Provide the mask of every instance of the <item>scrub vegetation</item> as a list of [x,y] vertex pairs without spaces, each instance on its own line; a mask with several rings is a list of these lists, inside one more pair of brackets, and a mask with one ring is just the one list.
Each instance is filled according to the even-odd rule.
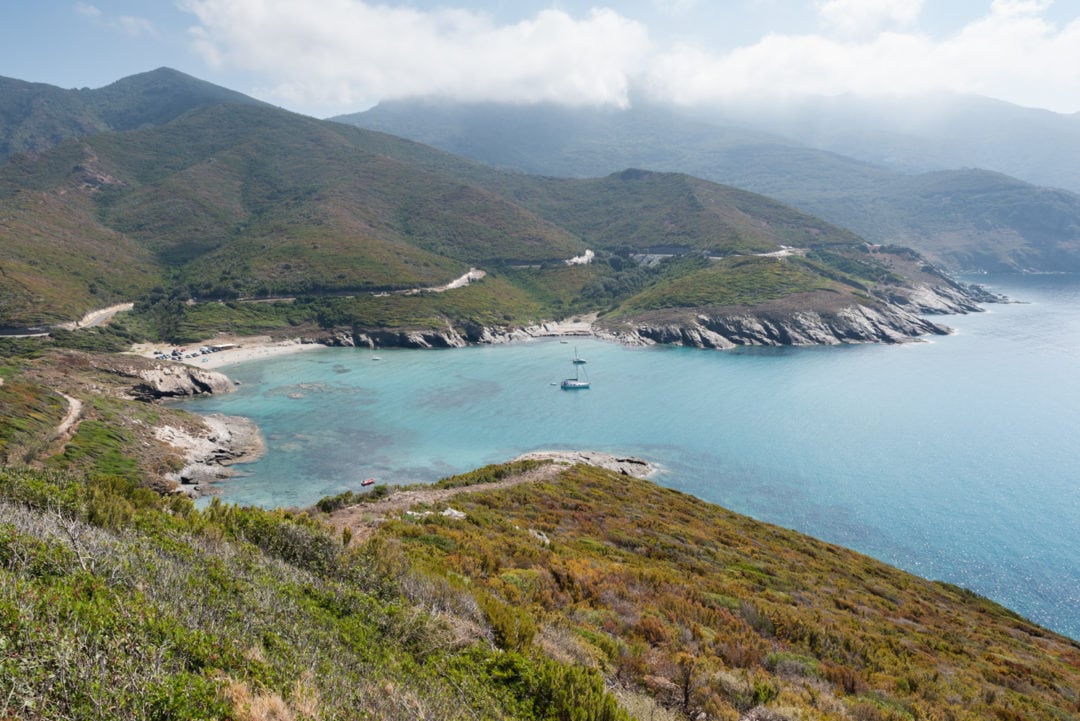
[[1065,719],[1080,715],[1080,644],[1043,630],[1002,607],[961,588],[920,579],[853,552],[735,514],[692,497],[602,469],[577,466],[551,480],[456,497],[447,504],[467,516],[461,521],[436,513],[406,516],[382,526],[376,538],[395,540],[418,573],[475,598],[486,611],[497,637],[512,646],[539,649],[551,656],[598,670],[628,698],[635,696],[684,718],[846,719]]
[[0,693],[7,717],[93,719],[599,719],[1069,719],[1079,714],[1080,646],[963,589],[922,580],[849,551],[731,513],[676,492],[598,468],[577,466],[501,490],[470,491],[470,487],[537,470],[538,462],[483,468],[439,484],[458,493],[449,502],[465,518],[440,515],[440,506],[418,507],[381,525],[361,543],[327,523],[323,511],[245,509],[214,501],[200,510],[184,497],[159,495],[125,474],[7,467],[0,474]]

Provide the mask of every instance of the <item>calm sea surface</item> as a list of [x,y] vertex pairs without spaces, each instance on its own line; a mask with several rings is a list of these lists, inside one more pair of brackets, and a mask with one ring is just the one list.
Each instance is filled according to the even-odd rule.
[[[674,348],[632,349],[593,340],[540,340],[512,345],[436,351],[380,350],[376,361],[369,350],[336,349],[231,366],[227,373],[243,383],[236,394],[188,402],[189,410],[250,416],[261,426],[269,445],[267,456],[221,486],[226,501],[267,506],[302,506],[359,485],[368,476],[386,483],[427,482],[539,448],[583,448],[641,455],[666,467],[656,481],[743,513],[856,549],[925,577],[949,581],[984,594],[1055,630],[1080,638],[1080,277],[984,277],[987,286],[1025,303],[989,306],[987,313],[943,318],[957,334],[902,346],[863,346],[721,352]],[[570,373],[574,347],[587,361],[590,390],[566,392],[551,384]]]

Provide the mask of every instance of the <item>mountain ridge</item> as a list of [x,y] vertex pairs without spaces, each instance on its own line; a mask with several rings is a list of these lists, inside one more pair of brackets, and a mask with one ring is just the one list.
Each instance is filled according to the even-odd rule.
[[[658,282],[678,286],[683,275],[733,256],[776,253],[797,245],[800,257],[776,258],[767,272],[749,274],[761,288],[735,297],[718,289],[664,295],[664,305],[680,304],[689,319],[697,302],[715,309],[736,298],[740,304],[775,300],[802,286],[828,290],[850,307],[867,306],[896,317],[898,300],[926,286],[947,287],[945,277],[922,276],[918,263],[902,261],[888,248],[871,253],[859,237],[766,197],[682,175],[630,170],[594,180],[538,178],[500,171],[405,140],[256,104],[223,103],[194,108],[167,123],[67,140],[43,154],[17,156],[0,167],[4,277],[0,277],[5,325],[35,325],[80,317],[89,309],[142,298],[135,310],[166,334],[198,335],[189,321],[233,325],[225,317],[240,311],[187,302],[301,296],[310,300],[293,310],[266,308],[267,322],[305,322],[343,329],[356,336],[385,330],[452,331],[462,337],[494,336],[525,325],[591,311],[614,312],[636,295],[632,308],[648,312],[651,296],[640,293]],[[403,297],[399,291],[443,285],[481,264],[489,274],[483,281],[449,293]],[[63,226],[43,232],[36,209],[51,204],[65,211],[54,215]],[[564,262],[591,248],[601,255],[596,262],[575,268]],[[113,238],[113,254],[79,246],[94,237]],[[695,277],[732,280],[750,266],[736,264],[725,273]],[[43,248],[80,268],[41,263]],[[654,267],[639,260],[659,249],[671,257]],[[131,258],[132,272],[124,272],[123,254]],[[789,288],[782,279],[798,276],[800,283]]]
[[[384,103],[363,113],[335,118],[385,132],[399,132],[450,151],[464,153],[493,165],[533,173],[570,176],[602,175],[635,166],[661,171],[677,171],[765,194],[863,235],[872,242],[909,245],[954,271],[1080,271],[1080,197],[1073,192],[1035,186],[992,171],[955,169],[931,172],[906,172],[839,154],[832,145],[822,149],[798,138],[785,137],[765,118],[740,118],[731,114],[634,108],[623,111],[538,107],[475,105],[421,99]],[[1038,220],[1041,215],[1068,216],[1059,223],[1060,236],[1047,240]],[[965,190],[973,179],[995,177],[1001,182],[978,195]],[[939,172],[951,172],[956,181],[953,187],[942,187]],[[542,121],[549,125],[543,134],[528,131]],[[985,220],[988,207],[999,215],[992,225]],[[1007,208],[992,207],[1000,200]],[[955,200],[966,192],[964,203]]]
[[43,83],[35,83],[0,76],[0,163],[21,152],[40,153],[69,138],[77,138],[112,130],[128,130],[150,124],[161,124],[197,107],[223,102],[264,104],[248,96],[193,77],[167,67],[123,78],[98,89],[64,89]]

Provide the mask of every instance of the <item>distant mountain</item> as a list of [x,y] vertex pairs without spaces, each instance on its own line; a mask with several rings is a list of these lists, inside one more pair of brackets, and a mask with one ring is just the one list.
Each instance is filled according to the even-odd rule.
[[[1080,270],[1080,195],[1042,188],[996,173],[974,170],[909,173],[820,149],[769,131],[791,130],[778,119],[751,123],[752,118],[722,119],[715,115],[641,107],[625,110],[572,109],[553,106],[462,105],[438,101],[414,100],[382,104],[364,113],[336,118],[342,121],[411,138],[500,167],[538,174],[578,177],[609,174],[626,167],[678,171],[771,196],[858,233],[874,242],[907,244],[953,270]],[[1076,119],[1052,115],[1054,123]],[[851,138],[861,137],[849,126]]]
[[[905,253],[869,249],[860,237],[768,198],[681,174],[629,170],[598,179],[554,179],[504,172],[400,138],[293,114],[261,104],[226,104],[196,108],[165,124],[71,139],[42,154],[16,156],[0,167],[0,325],[31,325],[75,318],[91,308],[140,297],[222,299],[292,296],[341,298],[318,309],[319,323],[368,330],[412,325],[447,329],[506,326],[588,311],[608,312],[613,333],[654,337],[738,306],[741,316],[766,303],[780,325],[790,314],[826,313],[826,329],[797,337],[764,330],[726,341],[715,328],[681,337],[676,342],[724,346],[733,342],[839,342],[845,340],[893,340],[939,329],[910,319],[894,305],[911,295],[926,303],[928,286],[944,290],[930,310],[954,309],[968,302],[948,282]],[[474,265],[489,272],[477,289],[421,296],[404,292],[447,285]],[[850,308],[874,317],[853,331]],[[568,265],[564,260],[587,257],[592,250],[594,263]],[[633,324],[650,313],[653,331]]]
[[111,130],[128,130],[167,122],[195,108],[226,102],[262,104],[249,97],[168,68],[160,69],[128,77],[99,89],[63,89],[50,85],[0,77],[0,164],[16,153],[43,151],[68,138],[80,137]]
[[728,107],[716,110],[716,117],[787,137],[815,148],[830,151],[905,172],[920,172],[966,168],[981,168],[996,171],[1038,185],[1063,188],[1080,193],[1080,166],[1075,162],[1080,152],[1080,114],[1066,115],[1040,109],[1022,107],[994,99],[969,95],[939,94],[910,99],[882,98],[871,99],[852,96],[820,97],[747,107]]

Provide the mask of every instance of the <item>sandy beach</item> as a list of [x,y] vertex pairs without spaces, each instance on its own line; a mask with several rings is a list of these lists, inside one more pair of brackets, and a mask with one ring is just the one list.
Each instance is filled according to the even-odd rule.
[[[185,364],[206,369],[215,369],[238,363],[283,355],[320,350],[327,348],[321,343],[304,343],[298,338],[283,340],[274,340],[268,336],[253,336],[251,337],[222,337],[183,346],[188,352],[195,352],[202,346],[233,344],[234,347],[210,353],[179,359]],[[134,347],[131,352],[151,359],[158,353],[170,354],[178,346],[156,343],[154,344],[140,344]]]
[[[193,343],[182,346],[160,343],[147,343],[134,345],[129,352],[148,358],[153,358],[160,353],[170,355],[174,349],[182,348],[186,356],[204,346],[233,346],[216,352],[180,358],[179,361],[192,366],[207,369],[216,369],[237,363],[302,352],[310,352],[327,348],[324,344],[316,342],[305,342],[298,338],[276,340],[269,336],[221,336]],[[557,321],[552,321],[517,329],[502,336],[495,337],[493,342],[508,342],[547,337],[599,337],[593,325],[597,315],[590,314]]]

